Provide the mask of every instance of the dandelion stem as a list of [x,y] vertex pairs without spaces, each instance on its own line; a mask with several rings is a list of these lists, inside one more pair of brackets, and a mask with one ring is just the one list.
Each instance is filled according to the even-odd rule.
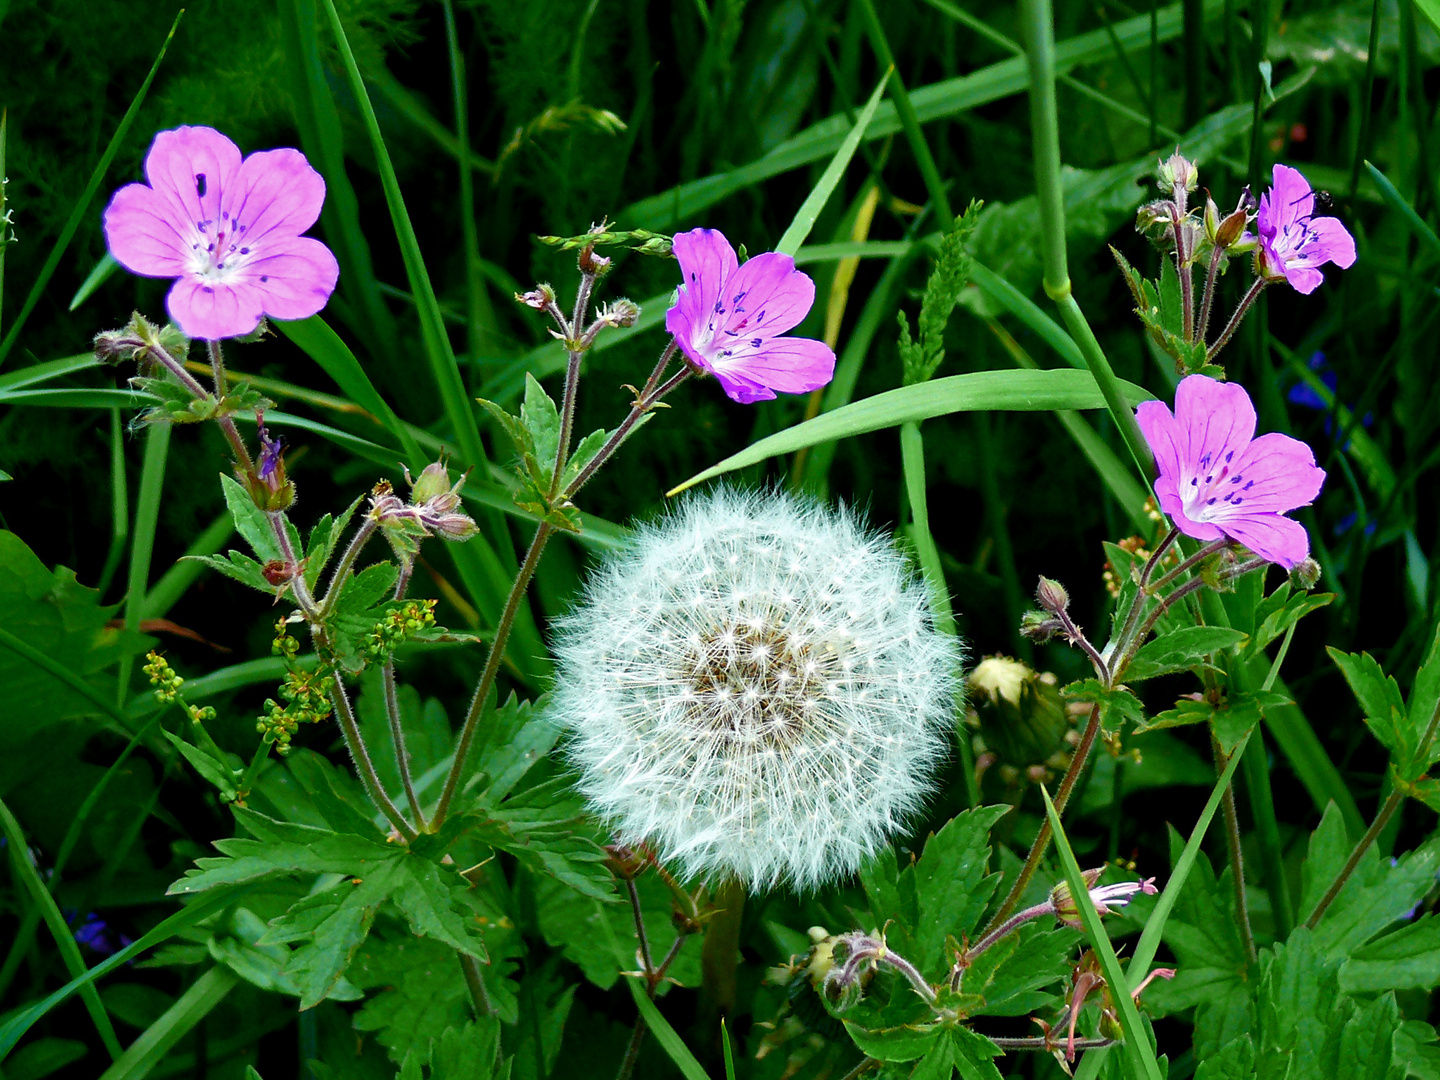
[[[985,929],[984,936],[987,937],[1001,927],[1014,910],[1046,851],[1052,838],[1048,816],[1041,825],[1040,830],[1015,881],[1001,906]],[[1101,724],[1101,706],[1097,703],[1092,706],[1085,730],[1053,800],[1057,816],[1062,814],[1097,737]]]

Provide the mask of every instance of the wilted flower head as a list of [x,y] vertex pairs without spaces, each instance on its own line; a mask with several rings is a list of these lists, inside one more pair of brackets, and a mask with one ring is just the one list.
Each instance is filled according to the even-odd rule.
[[1301,294],[1310,294],[1323,282],[1323,275],[1318,268],[1329,261],[1343,269],[1354,264],[1356,253],[1353,239],[1337,217],[1314,217],[1315,193],[1300,171],[1277,163],[1273,171],[1273,187],[1261,196],[1256,220],[1261,242],[1257,255],[1257,271],[1262,277],[1274,280],[1284,279]]
[[595,574],[584,603],[561,623],[553,714],[571,733],[568,754],[581,770],[579,788],[622,843],[648,842],[687,876],[734,877],[755,890],[787,882],[806,889],[853,871],[899,827],[929,789],[931,770],[944,755],[956,704],[960,648],[955,639],[934,629],[925,587],[885,538],[865,530],[854,515],[776,494],[745,494],[722,490],[691,500],[665,520],[640,529],[633,546]]
[[[1104,916],[1126,906],[1136,894],[1154,895],[1158,892],[1153,877],[1137,882],[1123,882],[1105,886],[1095,887],[1105,868],[1101,867],[1081,872],[1092,902],[1098,915]],[[1083,931],[1079,910],[1067,882],[1061,881],[1052,889],[1050,903],[1057,918],[1074,929]]]
[[145,276],[177,279],[166,300],[170,316],[188,337],[215,340],[246,335],[255,330],[264,316],[285,320],[307,318],[325,307],[339,277],[337,260],[322,242],[301,235],[317,221],[325,196],[325,182],[297,149],[280,149],[252,154],[243,160],[236,144],[210,127],[186,126],[158,133],[145,160],[147,184],[129,184],[116,192],[104,214],[104,227],[111,255],[127,270]]
[[1137,407],[1137,421],[1155,457],[1159,475],[1154,486],[1162,509],[1183,534],[1207,542],[1229,537],[1262,557],[1290,569],[1307,557],[1310,548],[1304,527],[1283,515],[1312,502],[1326,478],[1308,445],[1283,434],[1270,433],[1255,439],[1256,413],[1244,387],[1193,374],[1178,384],[1174,414],[1160,401],[1147,401]]
[[740,403],[774,399],[777,391],[792,393],[806,392],[826,385],[834,375],[835,355],[828,345],[812,339],[779,336],[802,322],[814,302],[814,282],[795,267],[792,256],[771,252],[758,254],[740,266],[734,249],[720,231],[697,229],[674,236],[673,250],[684,276],[676,304],[667,311],[666,326],[691,362],[715,376],[728,396]]

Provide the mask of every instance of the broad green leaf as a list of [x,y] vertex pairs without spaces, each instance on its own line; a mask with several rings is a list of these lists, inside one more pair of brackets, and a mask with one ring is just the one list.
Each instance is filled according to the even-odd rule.
[[353,1020],[355,1030],[372,1034],[396,1064],[403,1063],[413,1050],[423,1056],[448,1028],[462,1026],[472,1015],[470,998],[453,950],[437,941],[416,937],[385,919],[357,953],[346,976],[358,986],[370,991]]
[[[501,1063],[500,1022],[494,1017],[482,1017],[447,1029],[428,1046],[428,1054],[417,1048],[405,1057],[401,1076],[420,1076],[419,1063],[423,1062],[428,1068],[423,1075],[429,1080],[497,1080],[510,1072]],[[558,1037],[554,1048],[559,1051]]]
[[1313,611],[1330,604],[1334,599],[1334,593],[1302,593],[1292,597],[1288,596],[1290,587],[1288,581],[1283,583],[1256,608],[1255,615],[1257,626],[1251,640],[1246,643],[1242,651],[1247,658],[1257,655],[1271,643],[1282,635],[1298,620]]
[[979,995],[984,1003],[970,1010],[971,1015],[1022,1016],[1042,1008],[1054,1000],[1054,995],[1041,991],[1067,977],[1071,970],[1075,936],[1070,929],[1045,929],[1038,921],[1024,924],[1016,933],[1007,936],[980,955],[964,972],[961,988],[963,993]]
[[911,1080],[950,1080],[957,1069],[962,1080],[1002,1080],[1001,1074],[992,1059],[1002,1055],[1002,1051],[986,1037],[963,1025],[947,1025],[944,1038],[937,1040],[911,1074]]
[[1242,632],[1228,627],[1194,626],[1173,630],[1148,642],[1139,650],[1124,674],[1127,680],[1140,680],[1174,672],[1189,670],[1198,664],[1203,664],[1211,654],[1229,649],[1243,642],[1247,636]]
[[947,1040],[947,1027],[937,1022],[912,1026],[874,1030],[864,1028],[853,1022],[846,1020],[845,1026],[855,1043],[863,1053],[878,1060],[888,1062],[902,1062],[920,1059]]
[[1217,1053],[1201,1061],[1195,1073],[1195,1080],[1254,1080],[1254,1046],[1250,1035],[1246,1034],[1228,1043]]
[[1259,984],[1257,989],[1256,1072],[1259,1078],[1340,1076],[1334,1066],[1339,1053],[1341,1032],[1354,1006],[1340,994],[1337,979],[1339,961],[1316,943],[1307,928],[1301,927],[1285,942],[1261,957]]
[[1327,651],[1341,671],[1360,705],[1367,725],[1379,741],[1393,754],[1403,769],[1412,760],[1416,749],[1416,738],[1406,718],[1406,711],[1399,687],[1393,677],[1387,675],[1369,653],[1351,654],[1327,646]]
[[189,743],[168,731],[162,729],[162,734],[178,750],[203,778],[219,790],[223,800],[227,802],[232,801],[236,794],[234,784],[237,778],[234,770],[228,765],[218,761],[206,751]]
[[905,954],[929,977],[937,977],[948,962],[945,952],[946,938],[972,935],[999,882],[999,875],[987,873],[990,851],[989,830],[1013,808],[1004,805],[977,808],[960,813],[927,839],[920,859],[901,873],[913,875],[919,915],[914,928],[914,952]]
[[1431,1025],[1423,1021],[1408,1020],[1401,1024],[1394,1037],[1394,1048],[1397,1061],[1406,1062],[1409,1076],[1422,1080],[1440,1080],[1440,1046],[1436,1045],[1437,1033]]
[[[1088,372],[1065,370],[1012,370],[976,372],[937,379],[923,384],[895,389],[846,405],[758,441],[670,490],[670,496],[715,476],[806,447],[924,419],[967,411],[1047,411],[1061,409],[1089,409],[1105,407],[1103,396]],[[1131,383],[1120,384],[1132,406],[1152,397],[1149,392]]]
[[256,557],[263,562],[282,559],[282,554],[268,517],[255,503],[238,481],[224,473],[220,477],[223,492],[237,531],[250,546]]
[[1096,679],[1087,679],[1069,684],[1061,691],[1067,701],[1100,706],[1102,723],[1106,731],[1119,732],[1126,722],[1136,725],[1139,731],[1156,725],[1147,725],[1143,704],[1127,689],[1122,688],[1111,690],[1107,689]]
[[1402,1080],[1406,1073],[1408,1063],[1403,1059],[1397,1060],[1394,1051],[1395,1036],[1400,1026],[1401,1018],[1394,994],[1387,993],[1360,1008],[1345,1026],[1341,1034],[1336,1076],[1352,1080]]
[[[1437,626],[1428,651],[1416,675],[1407,701],[1407,713],[1411,728],[1418,740],[1422,740],[1431,723],[1440,711],[1440,626]],[[1432,743],[1427,753],[1415,762],[1414,772],[1426,769],[1440,757],[1440,738]]]
[[5,1080],[42,1080],[68,1065],[85,1057],[90,1050],[83,1041],[52,1037],[42,1037],[32,1041],[5,1060]]
[[533,477],[543,489],[548,489],[558,448],[560,421],[557,406],[536,379],[527,373],[525,394],[520,413],[520,420],[527,433],[532,457],[527,463]]
[[[225,965],[246,981],[263,990],[300,997],[303,992],[292,971],[286,969],[292,951],[280,944],[258,944],[268,927],[250,908],[238,907],[207,942],[208,954],[218,963]],[[340,1001],[358,1000],[363,997],[362,991],[342,977],[329,990],[328,999]]]
[[1427,913],[1417,921],[1361,947],[1353,952],[1340,970],[1340,985],[1348,994],[1381,993],[1388,990],[1420,989],[1429,990],[1440,984],[1440,918]]

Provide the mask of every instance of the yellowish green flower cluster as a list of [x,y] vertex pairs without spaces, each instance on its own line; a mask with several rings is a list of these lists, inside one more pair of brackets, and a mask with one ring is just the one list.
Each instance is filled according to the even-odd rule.
[[435,626],[434,610],[436,602],[433,598],[411,601],[387,614],[385,618],[374,626],[368,636],[367,652],[373,657],[390,653],[413,634]]
[[266,743],[274,744],[281,757],[289,753],[291,741],[301,723],[317,723],[328,716],[332,708],[329,696],[334,684],[334,675],[299,671],[290,671],[278,692],[287,704],[282,706],[271,698],[265,701],[266,715],[257,721],[256,729]]
[[142,669],[154,686],[157,699],[168,704],[175,700],[184,681],[170,666],[162,655],[152,650],[145,656],[148,662]]

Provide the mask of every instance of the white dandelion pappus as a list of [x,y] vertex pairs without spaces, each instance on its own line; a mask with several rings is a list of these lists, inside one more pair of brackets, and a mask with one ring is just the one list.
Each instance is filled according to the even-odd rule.
[[692,499],[659,523],[639,528],[634,544],[595,573],[584,603],[561,621],[556,649],[559,665],[552,715],[570,732],[566,752],[581,772],[578,788],[624,844],[649,843],[686,877],[736,878],[754,891],[786,883],[805,890],[854,871],[917,809],[947,748],[960,690],[961,645],[934,627],[925,586],[887,539],[866,529],[854,514],[772,493],[750,494],[721,489]]

